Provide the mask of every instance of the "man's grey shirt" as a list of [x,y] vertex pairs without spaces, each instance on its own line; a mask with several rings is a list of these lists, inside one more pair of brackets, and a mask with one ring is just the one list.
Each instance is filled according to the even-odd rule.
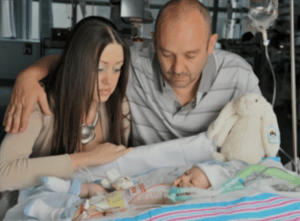
[[220,50],[215,50],[209,58],[207,63],[203,71],[199,88],[197,92],[196,98],[187,105],[182,107],[178,99],[168,83],[163,79],[160,67],[156,53],[148,49],[141,51],[131,47],[131,59],[132,63],[127,91],[132,117],[132,124],[133,146],[137,146],[165,141],[195,135],[205,131],[226,104],[231,100],[246,92],[258,93],[261,94],[258,84],[258,79],[254,73],[251,66],[242,58],[235,54]]

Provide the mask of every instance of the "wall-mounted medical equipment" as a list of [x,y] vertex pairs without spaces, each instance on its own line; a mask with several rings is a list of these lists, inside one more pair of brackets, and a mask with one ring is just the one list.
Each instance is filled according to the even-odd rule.
[[131,36],[134,37],[134,36],[145,37],[151,36],[151,31],[149,27],[151,27],[151,24],[154,20],[150,10],[150,1],[148,0],[142,0],[138,1],[134,0],[122,0],[121,3],[121,17],[125,22],[130,23],[131,23]]
[[129,22],[148,23],[152,23],[153,21],[154,20],[150,11],[150,4],[149,0],[138,0],[140,1],[132,0],[122,0],[121,3],[121,17],[127,21]]

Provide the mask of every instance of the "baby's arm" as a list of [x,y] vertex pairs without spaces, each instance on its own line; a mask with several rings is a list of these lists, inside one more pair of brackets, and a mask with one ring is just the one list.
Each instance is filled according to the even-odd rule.
[[101,185],[96,183],[82,183],[81,188],[79,195],[82,198],[90,198],[92,196],[96,195],[100,193],[106,193],[106,192],[105,188]]
[[72,180],[68,179],[63,179],[56,177],[52,177],[48,176],[46,177],[41,177],[40,180],[43,186],[48,190],[55,192],[64,192],[69,193],[73,195],[78,196],[82,198],[88,198],[102,192],[102,194],[106,192],[105,188],[100,185],[101,184],[91,183],[84,183],[79,180],[75,179]]

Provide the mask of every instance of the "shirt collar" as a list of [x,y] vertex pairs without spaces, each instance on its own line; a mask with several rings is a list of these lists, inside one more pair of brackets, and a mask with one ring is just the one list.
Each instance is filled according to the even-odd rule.
[[202,77],[198,91],[203,92],[207,92],[210,90],[215,78],[217,71],[217,65],[216,58],[213,52],[209,57],[206,65],[203,71],[202,76]]
[[[202,77],[198,91],[201,92],[207,92],[210,90],[215,78],[217,71],[217,64],[215,56],[213,52],[208,58],[207,64],[203,70]],[[152,66],[154,74],[154,82],[156,89],[162,92],[168,91],[173,89],[164,81],[160,65],[158,59],[156,51],[152,56]]]

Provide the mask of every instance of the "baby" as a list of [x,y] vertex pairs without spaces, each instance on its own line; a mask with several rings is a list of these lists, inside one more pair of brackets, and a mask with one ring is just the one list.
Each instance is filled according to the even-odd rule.
[[209,188],[211,185],[205,173],[197,166],[193,166],[192,168],[188,170],[172,183],[176,187],[195,187],[205,189]]
[[207,177],[203,171],[197,166],[193,166],[192,168],[186,171],[177,179],[171,184],[159,184],[151,186],[144,186],[144,184],[133,184],[129,178],[119,176],[116,171],[113,171],[113,175],[108,176],[110,184],[107,179],[103,179],[101,183],[83,183],[78,180],[65,180],[54,177],[42,177],[41,182],[46,189],[55,192],[61,192],[68,193],[81,198],[89,199],[88,203],[84,203],[79,206],[74,206],[62,208],[53,208],[40,199],[36,199],[28,203],[24,211],[26,215],[37,219],[44,220],[66,219],[69,220],[80,220],[97,217],[106,216],[113,213],[123,211],[130,207],[139,207],[148,205],[163,204],[175,204],[165,196],[171,187],[194,187],[207,189],[211,186]]
[[[214,192],[232,191],[231,186],[235,187],[236,182],[241,185],[238,174],[243,173],[249,173],[248,168],[252,166],[243,161],[237,160],[227,162],[210,161],[198,164],[187,170],[172,183],[168,183],[169,178],[163,176],[162,183],[149,186],[145,186],[142,182],[138,184],[134,184],[129,178],[123,177],[116,173],[107,174],[107,178],[102,179],[101,182],[87,183],[83,183],[79,180],[65,180],[54,177],[41,177],[42,186],[35,188],[38,192],[39,188],[51,195],[54,202],[48,199],[40,200],[40,194],[29,198],[34,199],[26,202],[24,213],[28,216],[42,220],[48,220],[61,219],[73,221],[108,215],[109,214],[132,209],[139,210],[142,208],[150,208],[150,206],[171,204],[178,203],[177,200],[182,200],[189,199],[188,193],[186,194],[184,189],[176,189],[176,187],[193,187],[205,189],[209,188],[213,191],[205,191],[200,194],[210,194]],[[278,168],[283,171],[286,171],[280,162],[280,158],[275,157],[264,159],[259,163],[267,168]],[[65,196],[75,199],[69,201],[78,203],[65,203],[60,199]],[[174,172],[170,172],[171,176],[180,171],[180,170],[169,168]],[[57,208],[51,207],[44,202],[48,202]],[[89,199],[89,201],[84,202],[84,198]],[[254,178],[249,176],[250,181]],[[257,177],[254,172],[253,176]],[[152,177],[150,172],[149,177]],[[57,198],[58,201],[54,203]]]

